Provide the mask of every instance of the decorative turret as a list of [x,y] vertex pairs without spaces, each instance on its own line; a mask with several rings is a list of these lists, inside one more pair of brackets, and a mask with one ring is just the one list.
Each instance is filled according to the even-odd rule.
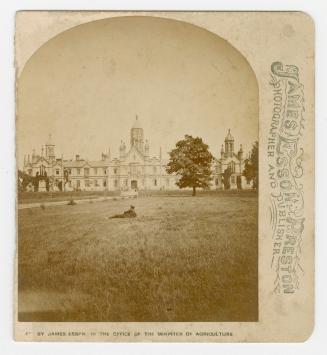
[[136,119],[132,127],[131,132],[130,143],[131,141],[131,147],[135,147],[140,153],[144,154],[144,141],[143,128],[142,128],[138,119],[138,117],[136,114]]
[[149,144],[148,140],[145,141],[144,154],[147,159],[149,156]]
[[49,160],[55,160],[55,154],[54,147],[55,149],[55,144],[53,143],[52,136],[50,133],[47,141],[45,147],[46,158]]
[[239,160],[242,160],[243,158],[243,150],[242,145],[241,143],[240,148],[238,152],[238,156]]
[[224,156],[224,152],[225,154],[224,150],[224,146],[222,143],[221,150],[221,157],[223,160]]
[[120,152],[120,158],[124,158],[126,154],[126,147],[125,143],[121,140],[120,149],[119,148]]
[[33,149],[32,154],[32,163],[35,163],[36,159],[35,149]]
[[230,132],[230,130],[229,128],[227,136],[225,138],[225,156],[228,157],[232,157],[234,153],[234,139]]
[[102,161],[106,161],[108,156],[106,156],[108,155],[102,152],[101,155],[101,159]]

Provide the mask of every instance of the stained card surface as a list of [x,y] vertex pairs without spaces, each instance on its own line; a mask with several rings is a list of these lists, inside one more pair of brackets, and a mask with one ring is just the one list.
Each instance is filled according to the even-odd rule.
[[298,12],[55,12],[21,11],[16,14],[16,148],[17,170],[17,242],[15,304],[15,338],[24,341],[273,342],[304,342],[313,330],[314,316],[314,23],[306,14]]

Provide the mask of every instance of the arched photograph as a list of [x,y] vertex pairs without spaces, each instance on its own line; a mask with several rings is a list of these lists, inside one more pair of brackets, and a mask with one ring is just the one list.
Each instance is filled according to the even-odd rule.
[[17,77],[17,131],[18,287],[18,321],[23,322],[258,322],[258,168],[259,91],[255,73],[245,56],[225,39],[210,31],[186,22],[157,17],[136,15],[103,19],[75,26],[51,38],[32,54]]

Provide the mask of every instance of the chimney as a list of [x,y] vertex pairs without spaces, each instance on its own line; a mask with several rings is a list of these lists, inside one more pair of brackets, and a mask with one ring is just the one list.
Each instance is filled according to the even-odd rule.
[[79,161],[80,159],[80,155],[78,153],[76,156],[76,161]]

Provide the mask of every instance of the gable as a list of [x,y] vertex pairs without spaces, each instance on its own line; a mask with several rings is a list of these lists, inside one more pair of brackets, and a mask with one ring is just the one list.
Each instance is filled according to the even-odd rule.
[[86,161],[84,165],[81,166],[84,168],[91,168],[92,167],[89,162]]
[[221,162],[224,164],[228,164],[233,161],[234,162],[238,164],[240,163],[240,161],[236,155],[232,156],[234,157],[228,157],[222,160]]
[[124,158],[124,163],[127,164],[133,163],[138,164],[144,164],[144,162],[145,160],[143,155],[134,147],[132,147],[126,155],[125,160]]
[[40,167],[42,165],[49,165],[49,163],[44,157],[40,157],[33,165],[35,167]]
[[62,164],[58,162],[57,162],[52,166],[55,168],[61,168],[62,166]]

